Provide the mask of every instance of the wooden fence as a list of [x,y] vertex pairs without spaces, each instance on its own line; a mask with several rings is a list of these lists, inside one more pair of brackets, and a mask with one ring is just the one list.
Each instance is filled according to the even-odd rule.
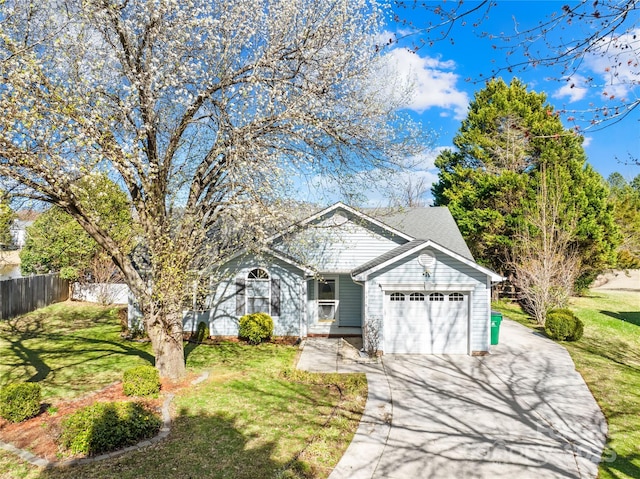
[[69,296],[69,284],[68,280],[60,279],[58,274],[47,274],[6,280],[0,281],[0,320],[5,319],[9,319],[35,310],[53,303],[67,300]]

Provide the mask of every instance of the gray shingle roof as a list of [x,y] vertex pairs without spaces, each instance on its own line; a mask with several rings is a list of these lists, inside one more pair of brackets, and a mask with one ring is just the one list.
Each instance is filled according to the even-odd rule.
[[445,207],[415,207],[409,208],[382,210],[369,214],[389,226],[420,240],[430,240],[468,259],[475,261],[450,211]]

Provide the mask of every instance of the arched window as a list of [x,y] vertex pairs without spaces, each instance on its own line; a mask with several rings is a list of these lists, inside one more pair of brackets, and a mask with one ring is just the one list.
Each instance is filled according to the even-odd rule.
[[449,301],[462,301],[464,300],[464,296],[460,293],[451,293],[449,296]]
[[280,280],[271,277],[267,270],[263,268],[254,268],[247,273],[246,277],[240,277],[236,279],[236,314],[239,316],[260,312],[266,313],[272,316],[280,316]]
[[269,275],[267,271],[261,268],[258,268],[251,270],[248,274],[247,278],[251,280],[251,279],[260,280],[267,280],[269,279]]
[[429,296],[429,301],[444,301],[444,294],[440,293],[431,293]]
[[247,307],[246,314],[250,314],[260,312],[264,312],[270,315],[270,300],[271,292],[270,277],[267,271],[261,268],[257,268],[250,271],[247,276]]
[[425,301],[425,297],[423,293],[411,293],[410,296],[409,300],[412,301]]
[[405,296],[403,293],[395,292],[390,294],[390,301],[403,301],[405,300]]

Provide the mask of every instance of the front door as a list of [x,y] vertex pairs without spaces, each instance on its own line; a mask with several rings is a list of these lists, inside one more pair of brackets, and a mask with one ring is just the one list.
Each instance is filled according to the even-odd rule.
[[317,305],[318,323],[332,323],[338,321],[338,280],[331,278],[326,278],[317,282]]

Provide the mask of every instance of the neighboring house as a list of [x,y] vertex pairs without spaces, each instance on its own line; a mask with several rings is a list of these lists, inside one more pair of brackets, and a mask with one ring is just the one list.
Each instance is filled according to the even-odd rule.
[[412,208],[367,214],[340,203],[312,215],[291,229],[270,239],[270,247],[259,254],[238,253],[218,268],[224,279],[214,286],[211,311],[185,315],[185,331],[195,331],[198,321],[207,320],[212,336],[238,336],[238,318],[251,312],[267,312],[274,318],[275,335],[305,337],[318,335],[345,336],[362,335],[364,340],[385,353],[466,354],[488,351],[490,342],[490,304],[492,283],[502,281],[502,277],[475,262],[449,210],[443,207]]
[[26,229],[31,226],[35,222],[32,220],[23,220],[15,219],[13,223],[10,228],[10,233],[12,238],[13,244],[17,249],[21,249],[25,246],[26,238]]

